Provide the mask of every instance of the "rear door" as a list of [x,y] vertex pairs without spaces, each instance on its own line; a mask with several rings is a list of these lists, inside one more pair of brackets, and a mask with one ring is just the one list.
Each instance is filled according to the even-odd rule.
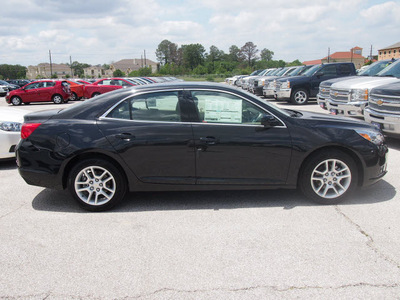
[[122,158],[141,181],[146,183],[195,184],[195,155],[191,123],[187,122],[181,90],[160,92],[151,92],[134,96],[121,102],[97,122],[100,129]]

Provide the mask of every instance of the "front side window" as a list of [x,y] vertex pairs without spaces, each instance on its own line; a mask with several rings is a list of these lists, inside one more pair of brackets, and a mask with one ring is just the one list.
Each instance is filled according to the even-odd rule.
[[26,90],[35,89],[39,87],[40,82],[35,82],[31,84],[30,84],[25,87]]
[[176,122],[181,121],[181,117],[178,92],[158,92],[156,93],[149,93],[136,96],[121,103],[110,112],[106,117],[113,118],[124,119],[138,121],[149,121],[172,122]]
[[336,75],[336,66],[334,65],[329,65],[331,66],[326,66],[320,71],[322,72],[324,76],[329,76]]
[[192,97],[197,107],[200,122],[209,123],[240,124],[261,125],[261,119],[266,113],[263,109],[237,96],[226,93],[213,91],[192,91]]

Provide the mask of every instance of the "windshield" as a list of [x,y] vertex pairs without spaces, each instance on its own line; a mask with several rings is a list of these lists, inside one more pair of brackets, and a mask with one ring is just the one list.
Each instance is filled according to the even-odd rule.
[[279,68],[277,69],[276,69],[270,74],[268,75],[274,76],[278,74],[276,73],[278,73],[282,70]]
[[373,76],[375,75],[384,69],[391,64],[392,64],[393,61],[389,60],[385,60],[383,61],[377,61],[372,64],[364,70],[359,73],[358,76]]
[[257,70],[253,72],[248,76],[252,76],[257,75],[263,71],[264,70]]
[[323,66],[321,65],[315,65],[313,66],[302,74],[303,75],[309,77],[311,76],[316,72]]
[[293,69],[286,74],[288,76],[294,76],[299,74],[303,69],[304,68],[300,66],[298,67],[297,67]]
[[389,66],[387,67],[375,75],[385,77],[387,76],[392,77],[396,77],[400,78],[400,60],[397,60],[397,61],[393,63]]
[[286,72],[288,68],[284,68],[280,70],[276,75],[277,76],[281,76]]

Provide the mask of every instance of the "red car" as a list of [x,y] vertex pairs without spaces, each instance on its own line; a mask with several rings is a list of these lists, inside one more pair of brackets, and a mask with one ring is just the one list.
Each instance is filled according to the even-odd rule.
[[91,98],[101,94],[109,92],[117,89],[135,86],[136,84],[131,81],[127,79],[119,78],[107,78],[105,79],[101,79],[97,81],[92,84],[85,85],[84,90],[84,97],[87,98]]
[[84,95],[84,84],[69,80],[67,80],[65,81],[69,84],[71,92],[70,100],[75,101],[81,99]]
[[71,91],[69,86],[66,81],[56,80],[41,80],[32,82],[24,86],[19,89],[11,91],[6,97],[7,103],[15,105],[19,105],[23,103],[28,104],[32,102],[49,102],[51,101],[57,104],[69,102],[68,101],[71,95]]

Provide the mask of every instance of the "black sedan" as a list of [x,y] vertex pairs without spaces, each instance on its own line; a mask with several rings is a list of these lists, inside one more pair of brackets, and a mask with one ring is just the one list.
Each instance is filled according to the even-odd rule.
[[22,139],[16,149],[19,172],[28,184],[52,188],[67,188],[84,209],[96,211],[109,209],[122,200],[127,191],[258,189],[299,188],[306,196],[319,203],[332,204],[340,202],[356,188],[374,183],[385,175],[388,149],[381,132],[375,127],[365,122],[320,114],[280,109],[248,93],[221,84],[180,82],[139,86],[111,92],[65,109],[36,112],[26,115],[21,134]]

